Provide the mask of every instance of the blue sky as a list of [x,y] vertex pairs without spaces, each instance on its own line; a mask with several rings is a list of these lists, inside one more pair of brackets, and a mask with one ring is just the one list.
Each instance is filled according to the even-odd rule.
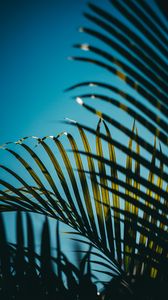
[[[103,77],[104,81],[111,80],[109,73],[94,66],[77,62],[68,61],[67,57],[73,55],[82,54],[79,50],[71,48],[73,44],[81,42],[85,43],[91,40],[86,34],[80,34],[77,29],[82,25],[93,25],[83,17],[82,13],[88,10],[86,0],[81,1],[75,0],[71,1],[39,0],[17,0],[15,1],[7,0],[1,2],[0,17],[2,32],[1,31],[0,80],[1,86],[0,91],[1,107],[0,130],[0,145],[7,141],[14,141],[21,137],[29,135],[35,135],[42,136],[50,134],[56,134],[63,130],[63,125],[58,122],[66,117],[82,120],[89,119],[92,126],[96,119],[76,105],[75,101],[71,99],[71,94],[62,92],[65,88],[83,80],[95,80]],[[94,3],[102,6],[108,10],[111,9],[111,5],[106,1],[99,0]],[[98,45],[97,40],[93,44]],[[119,81],[120,86],[124,83]],[[130,126],[132,123],[128,121]]]
[[28,1],[3,1],[1,12],[1,19],[3,31],[1,38],[2,47],[1,60],[0,64],[1,68],[0,74],[1,78],[1,108],[3,112],[1,115],[1,133],[0,138],[1,144],[7,140],[14,140],[26,135],[44,135],[57,126],[54,122],[64,118],[64,110],[69,107],[62,90],[70,83],[69,78],[72,78],[72,72],[70,64],[66,58],[71,52],[71,46],[77,35],[77,26],[80,22],[81,18],[81,11],[83,7],[78,1],[69,2],[65,1]]
[[[58,122],[66,117],[79,120],[86,122],[86,118],[94,122],[95,127],[97,119],[90,115],[79,107],[71,98],[71,94],[63,93],[64,89],[77,82],[84,80],[88,80],[88,71],[91,78],[98,79],[99,76],[94,68],[76,62],[68,61],[67,57],[78,52],[72,48],[73,44],[80,41],[84,42],[88,40],[77,32],[78,27],[86,23],[81,13],[86,9],[86,1],[75,0],[71,1],[64,0],[58,1],[52,0],[42,1],[34,0],[10,1],[9,0],[1,2],[0,17],[2,32],[1,31],[0,80],[1,86],[0,91],[1,107],[0,130],[0,144],[10,141],[15,141],[24,136],[34,135],[38,136],[51,135],[57,135],[66,126]],[[15,235],[14,218],[14,214],[10,213],[6,215],[6,221],[8,225],[8,232],[9,240],[13,240]],[[17,165],[11,157],[7,156],[1,151],[1,162],[15,169]],[[37,236],[41,229],[41,216],[35,218],[35,224]],[[63,243],[66,249],[67,237]],[[7,174],[3,174],[6,181],[7,179]],[[104,74],[105,77],[109,75]]]
[[[78,33],[77,28],[85,23],[82,13],[86,8],[86,1],[80,1],[76,0],[70,1],[56,1],[52,0],[46,1],[30,0],[18,1],[20,0],[12,1],[7,0],[1,3],[1,25],[2,31],[1,35],[0,76],[1,87],[0,91],[1,107],[1,114],[0,145],[8,140],[12,141],[26,135],[42,135],[58,132],[61,128],[57,121],[62,119],[68,115],[70,117],[78,113],[80,118],[83,113],[80,109],[76,110],[76,104],[71,100],[69,95],[63,93],[63,90],[70,85],[84,78],[85,68],[88,72],[89,67],[82,64],[82,71],[80,64],[68,61],[67,57],[76,53],[72,48],[73,44],[81,40],[80,34]],[[95,70],[92,70],[93,75]]]

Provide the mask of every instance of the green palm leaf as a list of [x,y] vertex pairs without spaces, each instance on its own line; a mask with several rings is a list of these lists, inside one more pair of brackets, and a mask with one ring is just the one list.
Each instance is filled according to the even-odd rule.
[[[111,14],[93,4],[89,4],[90,12],[84,15],[99,29],[81,28],[79,29],[109,46],[110,52],[90,44],[76,44],[76,48],[89,51],[89,56],[74,56],[74,60],[91,63],[110,72],[110,75],[125,82],[125,87],[130,87],[133,94],[115,84],[93,81],[78,83],[68,89],[72,91],[77,88],[101,88],[103,93],[87,92],[76,96],[77,103],[99,118],[96,130],[73,120],[70,125],[76,127],[82,139],[78,143],[71,134],[64,132],[55,137],[51,136],[36,139],[39,147],[34,148],[30,141],[26,142],[27,136],[14,144],[25,153],[19,154],[10,148],[9,143],[3,146],[4,150],[13,156],[33,183],[31,184],[19,174],[20,169],[14,171],[3,164],[0,168],[17,181],[17,185],[1,179],[2,190],[0,193],[1,211],[15,210],[32,211],[52,217],[67,224],[90,241],[85,241],[101,251],[111,265],[112,274],[120,273],[124,279],[145,274],[152,278],[161,277],[163,264],[168,265],[167,249],[168,245],[168,237],[167,233],[168,223],[167,189],[168,175],[167,171],[168,163],[167,151],[168,141],[168,127],[167,118],[168,112],[167,81],[168,77],[167,66],[167,30],[162,20],[146,1],[131,1],[127,2],[112,0]],[[112,113],[105,113],[84,102],[83,98],[98,102],[103,101],[125,112],[135,120],[132,130],[122,122],[113,117]],[[132,25],[136,26],[136,30],[131,29],[127,22],[117,19],[113,10],[114,6]],[[115,128],[128,139],[128,147],[122,139],[112,137]],[[117,150],[123,153],[126,162],[120,162],[117,156]],[[95,151],[89,141],[89,133],[95,138]],[[146,131],[153,135],[155,141],[153,145],[146,136]],[[69,143],[70,149],[69,154],[65,149],[63,138]],[[43,244],[48,233],[47,224],[43,233]],[[141,124],[144,131],[139,134],[137,130],[137,124]],[[158,139],[161,145],[159,150],[156,144]],[[120,54],[119,58],[114,55],[114,50]],[[115,97],[120,95],[120,101]],[[101,131],[104,124],[104,133]],[[151,26],[155,29],[152,33]],[[44,258],[46,253],[41,253]],[[103,262],[104,266],[108,264]]]

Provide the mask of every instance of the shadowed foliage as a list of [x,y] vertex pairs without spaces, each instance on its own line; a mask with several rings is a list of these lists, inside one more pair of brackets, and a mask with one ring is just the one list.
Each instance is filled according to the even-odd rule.
[[[167,288],[167,278],[165,277],[155,279],[149,278],[148,273],[141,276],[136,276],[132,282],[125,281],[122,276],[114,276],[112,280],[104,283],[104,286],[98,294],[96,285],[93,281],[94,276],[91,270],[91,263],[105,265],[103,262],[97,261],[90,258],[91,253],[102,259],[102,257],[90,249],[87,251],[81,251],[78,244],[75,249],[77,262],[77,266],[71,263],[67,257],[61,250],[59,227],[58,222],[55,230],[56,240],[56,247],[51,246],[50,237],[49,223],[46,217],[42,227],[40,250],[38,252],[35,241],[35,233],[30,214],[26,214],[26,225],[23,226],[23,216],[19,211],[16,216],[16,243],[12,244],[7,241],[5,225],[2,214],[0,214],[0,297],[5,300],[16,299],[61,299],[65,300],[76,299],[82,300],[87,298],[95,300],[110,299],[152,299],[161,299],[165,299]],[[83,256],[79,255],[82,252],[86,252]],[[25,238],[28,241],[25,243]]]
[[[89,252],[88,251],[78,263],[78,267],[72,264],[61,250],[58,224],[55,232],[56,238],[56,254],[52,255],[53,246],[51,246],[50,237],[49,224],[47,218],[43,224],[41,238],[40,251],[37,252],[37,247],[35,247],[35,234],[30,214],[26,214],[26,219],[27,227],[23,226],[23,218],[21,213],[17,213],[16,220],[16,244],[12,244],[7,241],[5,226],[2,214],[0,214],[0,294],[0,298],[5,300],[16,299],[60,299],[65,300],[74,299],[86,299],[87,296],[90,299],[99,299],[97,292],[96,286],[92,281],[92,274],[90,268],[90,264],[88,261]],[[23,236],[27,237],[27,246],[25,246],[25,239]]]

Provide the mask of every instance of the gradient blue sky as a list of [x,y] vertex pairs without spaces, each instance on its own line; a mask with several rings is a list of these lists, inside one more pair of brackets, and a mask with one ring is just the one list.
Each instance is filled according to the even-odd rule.
[[[79,50],[72,47],[73,44],[81,42],[85,43],[94,40],[85,34],[77,32],[79,27],[85,25],[95,26],[89,23],[83,16],[83,12],[88,10],[87,1],[45,0],[19,0],[13,1],[7,0],[1,3],[0,18],[2,31],[1,36],[2,52],[0,56],[0,81],[1,85],[0,92],[1,105],[0,132],[0,145],[8,141],[15,141],[22,137],[35,135],[42,137],[46,135],[56,135],[64,130],[73,132],[73,129],[59,122],[66,117],[72,118],[84,123],[87,121],[90,125],[95,127],[97,122],[97,118],[77,105],[71,96],[80,91],[69,93],[64,93],[64,89],[72,85],[81,81],[96,80],[100,80],[111,82],[111,75],[107,72],[95,66],[78,62],[70,61],[66,58],[72,55],[86,55]],[[12,167],[15,166],[14,160],[1,151],[1,163],[5,162]],[[97,0],[96,4],[100,5],[107,9],[111,8],[111,4],[107,1]],[[126,119],[127,125],[131,128],[133,120],[122,114],[117,115]],[[125,85],[119,79],[113,77],[113,81],[118,80],[120,85]],[[99,103],[99,109],[106,107],[103,103]],[[119,111],[113,107],[113,114]],[[101,42],[94,41],[96,45]]]
[[[0,14],[1,39],[0,72],[0,96],[1,106],[0,129],[0,145],[7,141],[14,141],[21,137],[29,135],[36,135],[40,136],[56,134],[63,130],[63,125],[58,122],[66,117],[79,120],[86,120],[87,117],[91,123],[96,120],[82,109],[70,98],[71,94],[62,92],[67,87],[83,80],[100,80],[100,76],[105,81],[111,81],[111,75],[107,72],[102,70],[97,67],[77,62],[68,61],[67,57],[71,55],[82,54],[77,50],[72,48],[73,44],[81,42],[85,43],[93,39],[84,34],[80,34],[77,29],[82,25],[91,24],[83,17],[82,13],[88,10],[87,5],[87,0],[80,1],[76,0],[69,1],[65,0],[17,0],[13,1],[9,0],[1,1]],[[98,0],[94,2],[107,10],[111,9],[111,4],[107,1]],[[132,124],[127,117],[128,127]],[[97,40],[93,44],[98,45]],[[120,86],[124,84],[119,81]],[[113,83],[115,79],[113,76]]]
[[[1,86],[0,91],[1,106],[0,131],[0,144],[9,140],[15,140],[23,136],[30,135],[38,135],[53,134],[53,131],[58,133],[61,128],[56,122],[67,116],[72,117],[76,111],[76,104],[70,100],[70,96],[63,93],[64,89],[85,77],[85,68],[88,72],[89,67],[82,64],[82,71],[79,63],[74,63],[67,60],[68,56],[77,53],[72,48],[72,44],[83,40],[77,30],[77,28],[85,23],[82,13],[87,8],[86,1],[72,0],[74,1],[58,0],[29,0],[15,1],[7,0],[1,2],[0,15],[0,19],[2,31],[1,34],[0,77]],[[79,118],[83,114],[78,107]]]
[[[0,145],[8,141],[15,141],[24,136],[35,135],[40,136],[57,134],[64,129],[65,125],[58,123],[66,117],[83,121],[85,123],[87,118],[96,125],[97,118],[91,116],[80,107],[70,98],[70,94],[65,94],[63,90],[73,84],[83,80],[94,79],[98,79],[99,75],[94,67],[67,60],[67,57],[78,52],[72,48],[73,43],[81,42],[87,42],[87,38],[82,36],[78,32],[78,27],[87,23],[81,13],[87,10],[86,1],[48,0],[41,1],[35,0],[19,0],[13,1],[7,0],[0,3],[0,26],[2,30],[0,38],[1,39],[0,72],[0,92],[1,106],[0,129]],[[5,218],[8,229],[8,236],[10,241],[14,241],[15,233],[15,214],[9,213]],[[2,150],[1,155],[1,161],[15,169],[17,165],[12,158],[8,156]],[[37,216],[33,219],[35,223],[37,238],[37,244],[39,244],[38,237],[41,230],[41,222],[43,218]],[[4,179],[7,180],[7,174],[1,174]],[[66,238],[63,242],[64,247],[67,248]],[[102,4],[102,0],[95,2],[98,4]],[[104,74],[104,78],[108,77],[108,74]]]
[[83,4],[79,1],[56,1],[52,0],[46,1],[30,0],[18,1],[7,1],[1,2],[1,28],[3,28],[1,38],[1,46],[0,64],[1,66],[0,71],[1,89],[0,93],[1,103],[1,127],[0,139],[1,143],[7,140],[15,140],[22,136],[36,134],[41,135],[49,133],[52,121],[61,120],[64,116],[64,111],[68,105],[63,94],[63,89],[68,86],[72,77],[72,70],[70,64],[66,59],[71,52],[71,46],[76,36],[76,29],[81,20],[81,10],[83,10],[84,0]]

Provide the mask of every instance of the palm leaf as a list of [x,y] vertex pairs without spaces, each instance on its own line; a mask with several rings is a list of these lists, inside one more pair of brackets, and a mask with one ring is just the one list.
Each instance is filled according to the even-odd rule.
[[[132,138],[129,142],[129,151],[126,159],[127,163],[126,167],[123,167],[117,163],[113,141],[106,123],[103,121],[106,131],[106,135],[100,134],[100,126],[102,122],[100,119],[96,132],[97,153],[93,155],[85,133],[80,125],[76,124],[85,146],[83,152],[79,150],[72,136],[66,135],[71,144],[73,153],[76,161],[76,167],[80,176],[80,181],[83,186],[83,203],[87,203],[84,208],[81,203],[82,210],[80,212],[80,206],[74,210],[77,201],[70,196],[70,188],[69,193],[65,193],[67,199],[54,202],[54,206],[58,204],[58,208],[63,201],[65,207],[64,214],[67,223],[81,234],[89,239],[95,247],[101,250],[111,261],[115,269],[122,273],[123,259],[126,273],[132,269],[132,273],[139,258],[142,246],[147,253],[143,260],[147,260],[147,267],[151,266],[150,270],[155,267],[162,257],[158,252],[162,253],[167,245],[166,233],[163,227],[167,226],[167,217],[160,214],[158,207],[164,211],[167,209],[162,200],[166,193],[163,188],[162,182],[163,164],[159,170],[158,184],[155,186],[154,181],[149,178],[155,173],[150,172],[148,181],[140,175],[140,164],[136,159],[135,164],[135,171],[132,170],[132,160],[139,156],[140,151],[138,142],[137,142],[135,156],[130,156],[133,152],[132,147]],[[93,202],[90,195],[90,203],[88,206],[88,196],[84,195],[85,191],[89,191],[89,183],[82,162],[82,158],[81,154],[86,154],[88,162],[88,171],[90,175],[90,179],[93,187],[99,189],[100,184],[101,198],[95,198]],[[106,230],[106,235],[102,235],[100,228],[100,223],[96,221],[95,217],[92,213],[96,203],[103,208],[102,220]],[[104,158],[102,141],[108,141],[109,155],[109,159]],[[64,161],[68,170],[70,161],[67,154],[64,153],[59,140],[59,148],[64,155]],[[157,260],[147,259],[148,255],[148,248],[152,251],[153,256],[158,253]],[[125,174],[125,182],[118,179],[117,170]],[[12,195],[16,206],[21,200]],[[153,155],[151,171],[154,169],[155,152]],[[97,162],[98,170],[97,174],[92,166]],[[87,219],[87,223],[80,222],[84,215]],[[50,197],[57,199],[53,189]],[[111,169],[110,176],[106,171],[108,165]],[[125,208],[122,208],[121,199],[125,200]],[[146,192],[141,191],[141,185],[147,188]],[[65,177],[62,172],[62,176],[57,178],[65,181]],[[52,160],[54,167],[56,159],[53,155]],[[122,232],[121,228],[124,228],[124,239],[122,239]],[[125,192],[120,191],[121,187],[125,187]],[[36,205],[34,211],[38,212],[38,205]],[[26,190],[26,186],[24,186],[24,194],[27,195]],[[139,244],[137,240],[138,233],[140,236]],[[55,210],[50,201],[51,210]],[[148,241],[147,245],[141,240]],[[108,184],[110,178],[111,188]],[[5,191],[7,196],[10,191]],[[62,171],[59,168],[59,176]],[[51,217],[57,218],[57,214]],[[129,242],[132,238],[134,243]],[[140,216],[143,211],[143,218]],[[155,231],[156,235],[150,231]],[[44,137],[41,143],[44,143]],[[100,183],[98,181],[98,176],[100,179]],[[113,194],[113,203],[111,198]],[[161,225],[156,224],[159,221]],[[134,125],[132,131],[134,133]],[[66,182],[66,190],[68,186]],[[151,215],[153,220],[151,223]],[[70,178],[73,178],[70,173]],[[24,211],[27,208],[23,207]],[[68,217],[71,213],[71,218]],[[137,140],[138,136],[136,132]],[[90,225],[88,223],[89,219]],[[105,237],[106,243],[104,241]]]
[[[76,126],[81,138],[81,143],[77,143],[75,139],[71,134],[64,132],[55,137],[51,136],[36,139],[39,145],[35,149],[25,141],[28,137],[22,139],[16,142],[16,146],[24,150],[24,154],[19,154],[10,148],[7,144],[2,147],[16,159],[24,170],[32,178],[33,186],[23,179],[18,170],[14,171],[6,166],[0,167],[16,180],[19,186],[1,179],[1,210],[15,210],[32,211],[44,214],[67,224],[89,240],[92,245],[103,253],[112,264],[112,272],[121,273],[125,280],[128,275],[135,276],[146,274],[154,278],[162,275],[163,260],[167,266],[167,229],[168,223],[167,214],[168,210],[167,203],[168,160],[167,153],[151,143],[143,132],[148,132],[161,143],[161,147],[167,151],[168,140],[167,129],[168,99],[167,95],[168,87],[167,82],[168,76],[166,59],[168,54],[166,40],[167,30],[162,19],[152,9],[149,3],[142,1],[133,1],[125,2],[112,0],[111,13],[105,11],[96,5],[89,4],[90,13],[85,14],[86,18],[98,27],[97,31],[83,27],[79,30],[108,45],[111,52],[107,51],[91,44],[78,44],[74,47],[89,51],[88,56],[73,56],[74,60],[91,63],[107,71],[118,80],[115,86],[108,83],[91,81],[78,83],[68,89],[72,91],[77,88],[102,88],[103,94],[85,92],[76,96],[77,103],[99,118],[97,129],[72,121],[71,125]],[[133,126],[132,130],[111,115],[83,102],[83,97],[97,102],[104,101],[125,112],[136,121]],[[128,139],[128,147],[123,140],[112,137],[113,133],[112,129],[116,129]],[[86,133],[90,133],[96,138],[96,152],[93,151]],[[48,163],[36,150],[43,150],[54,170],[54,174],[49,170]],[[119,20],[114,13],[114,7],[132,24],[132,28],[124,19]],[[117,158],[117,150],[121,151],[125,158],[126,164],[119,162]],[[64,136],[70,145],[70,154],[66,152],[62,140]],[[47,222],[43,234],[43,249],[48,235]],[[139,135],[135,127],[135,123],[143,125],[143,131]],[[120,80],[125,81],[125,89],[119,86]],[[103,123],[105,128],[105,134],[100,131]],[[126,87],[130,87],[132,92],[127,92]],[[115,51],[119,53],[119,57],[115,55]],[[44,251],[41,256],[46,258]],[[135,142],[136,149],[132,150]],[[151,24],[155,30],[151,30]],[[48,143],[50,138],[52,145]],[[145,170],[142,175],[141,169]],[[121,96],[119,100],[115,97]],[[104,148],[105,143],[108,149]],[[131,29],[136,26],[136,30]]]

